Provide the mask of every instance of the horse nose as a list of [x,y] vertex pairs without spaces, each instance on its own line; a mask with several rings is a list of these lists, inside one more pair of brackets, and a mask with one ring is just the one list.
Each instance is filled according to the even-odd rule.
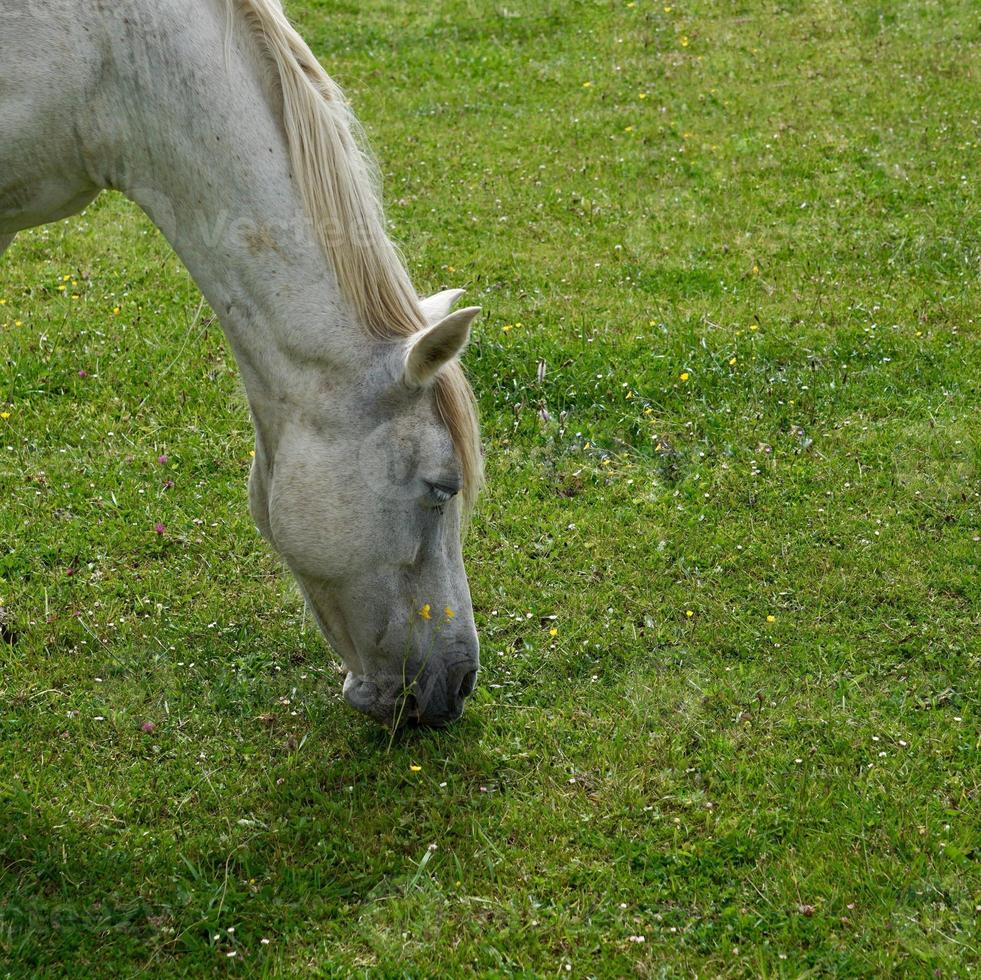
[[472,694],[475,689],[478,672],[476,668],[470,667],[463,674],[459,681],[456,692],[456,700],[461,704],[468,697]]
[[393,673],[362,677],[349,674],[344,686],[344,696],[351,706],[388,726],[398,728],[410,723],[431,727],[443,727],[459,719],[463,713],[465,700],[475,689],[479,666],[478,656],[475,650],[448,663],[441,657],[412,669],[406,668]]
[[[442,727],[458,720],[463,715],[465,699],[475,690],[478,668],[477,657],[468,657],[447,666],[440,677],[432,676],[430,684],[424,684],[423,688],[430,696],[423,694],[417,700],[418,708],[417,721],[422,725],[434,727]],[[437,668],[433,674],[441,673]]]
[[477,668],[469,661],[449,669],[447,679],[447,699],[446,712],[451,720],[456,720],[463,715],[465,699],[472,694],[476,686]]

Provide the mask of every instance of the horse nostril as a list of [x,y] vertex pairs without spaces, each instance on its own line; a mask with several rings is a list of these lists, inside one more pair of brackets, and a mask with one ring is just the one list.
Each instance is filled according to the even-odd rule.
[[463,677],[460,683],[458,691],[458,696],[461,700],[472,694],[476,686],[477,670],[474,669],[467,672]]
[[454,720],[462,715],[464,708],[464,701],[473,691],[476,685],[477,671],[472,668],[459,675],[459,681],[449,686],[449,697],[447,706]]

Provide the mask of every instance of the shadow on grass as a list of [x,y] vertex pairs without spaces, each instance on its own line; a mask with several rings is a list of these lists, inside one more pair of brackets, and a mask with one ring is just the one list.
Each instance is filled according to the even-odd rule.
[[[363,905],[395,897],[421,885],[433,843],[447,856],[467,840],[469,823],[455,820],[463,805],[474,812],[489,805],[496,789],[493,760],[479,747],[480,719],[467,718],[450,730],[411,729],[392,735],[336,706],[310,725],[303,742],[277,747],[273,738],[259,739],[247,768],[192,769],[175,767],[170,794],[148,802],[141,788],[155,763],[134,750],[128,759],[117,751],[95,782],[80,775],[61,784],[57,796],[12,785],[0,789],[0,967],[26,973],[189,968],[229,960],[274,963],[283,954],[285,937],[314,921],[328,936]],[[234,718],[223,731],[229,745],[245,735]]]

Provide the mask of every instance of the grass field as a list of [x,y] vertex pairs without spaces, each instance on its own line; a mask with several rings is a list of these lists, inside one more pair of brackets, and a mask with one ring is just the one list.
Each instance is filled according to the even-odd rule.
[[979,522],[981,23],[972,0],[818,0],[304,2],[289,9],[356,106],[383,162],[391,220],[421,291],[462,284],[485,311],[467,359],[484,415],[489,481],[466,546],[485,669],[464,721],[451,730],[388,736],[342,704],[338,670],[280,565],[256,534],[245,506],[251,430],[231,353],[181,265],[139,211],[108,195],[75,220],[21,235],[0,264],[0,975],[285,974],[651,976],[974,976],[981,961],[981,816]]

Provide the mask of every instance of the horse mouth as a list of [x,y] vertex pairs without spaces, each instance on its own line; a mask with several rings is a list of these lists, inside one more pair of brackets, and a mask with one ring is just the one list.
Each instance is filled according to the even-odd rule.
[[395,729],[407,724],[420,722],[421,712],[417,699],[411,688],[403,686],[386,691],[370,678],[349,672],[344,680],[343,695],[348,704],[356,710],[371,717],[383,725]]
[[357,675],[349,671],[346,676],[343,687],[343,695],[348,704],[356,709],[365,713],[371,713],[371,709],[378,703],[380,695],[377,685],[369,678]]
[[351,707],[392,730],[407,726],[446,727],[463,716],[465,699],[476,689],[477,667],[473,661],[467,660],[450,666],[435,684],[426,684],[422,677],[407,683],[398,679],[389,684],[380,683],[377,679],[349,672],[345,679],[343,689],[344,698]]

